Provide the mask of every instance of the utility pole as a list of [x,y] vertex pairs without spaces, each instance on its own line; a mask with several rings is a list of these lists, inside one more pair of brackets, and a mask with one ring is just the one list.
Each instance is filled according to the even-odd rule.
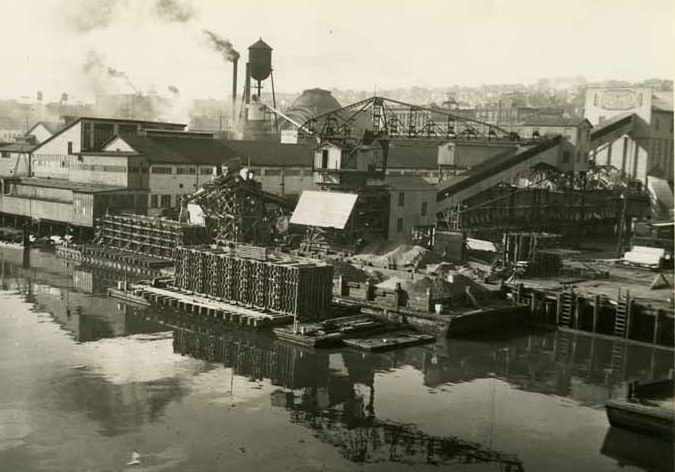
[[623,244],[625,227],[626,223],[627,201],[627,197],[625,191],[620,195],[623,202],[619,223],[617,243],[617,247],[616,250],[617,254],[617,258],[621,258],[623,254]]

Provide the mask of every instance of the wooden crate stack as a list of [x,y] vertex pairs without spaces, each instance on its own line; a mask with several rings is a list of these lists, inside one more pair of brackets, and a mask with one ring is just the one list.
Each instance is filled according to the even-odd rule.
[[289,259],[268,258],[268,260],[250,259],[238,257],[229,252],[202,248],[176,248],[175,253],[175,285],[179,288],[255,308],[296,315],[302,320],[320,319],[328,310],[331,304],[332,296],[333,269],[330,265],[310,263]]

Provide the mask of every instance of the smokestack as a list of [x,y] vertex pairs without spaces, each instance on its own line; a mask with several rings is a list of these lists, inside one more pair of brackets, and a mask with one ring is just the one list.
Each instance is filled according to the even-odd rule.
[[237,98],[237,83],[238,61],[239,57],[235,56],[232,61],[233,65],[232,103],[232,125],[234,128],[237,117],[236,96]]

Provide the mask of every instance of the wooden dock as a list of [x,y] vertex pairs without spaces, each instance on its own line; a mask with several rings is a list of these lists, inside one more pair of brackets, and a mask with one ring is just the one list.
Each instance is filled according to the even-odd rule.
[[94,244],[83,244],[85,245],[57,246],[55,250],[57,257],[96,266],[100,266],[118,270],[123,270],[134,273],[149,275],[156,275],[161,273],[162,269],[167,269],[173,265],[172,261],[142,254],[126,251],[119,249],[105,247]]
[[134,297],[139,297],[154,305],[173,308],[177,310],[199,315],[209,320],[237,324],[257,328],[290,324],[293,320],[293,316],[286,314],[260,311],[237,305],[170,287],[164,288],[155,287],[139,284],[130,286],[129,291]]

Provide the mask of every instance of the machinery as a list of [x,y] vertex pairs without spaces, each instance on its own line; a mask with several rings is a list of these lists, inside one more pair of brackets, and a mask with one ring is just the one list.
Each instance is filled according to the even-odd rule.
[[191,195],[187,195],[182,199],[179,220],[204,225],[216,244],[245,243],[265,246],[270,244],[282,242],[288,231],[288,220],[293,208],[293,203],[279,196],[262,190],[260,183],[254,180],[251,172],[240,164],[240,160],[234,160],[223,166],[222,173]]

